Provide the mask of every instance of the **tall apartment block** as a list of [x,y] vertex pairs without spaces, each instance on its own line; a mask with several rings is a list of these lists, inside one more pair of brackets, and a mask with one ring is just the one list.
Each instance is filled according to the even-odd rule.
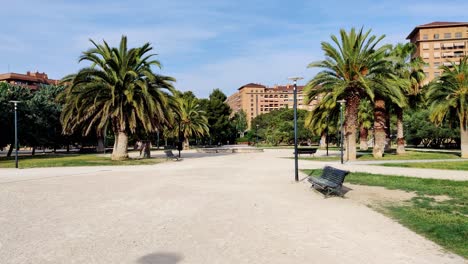
[[416,45],[417,49],[414,56],[420,56],[427,64],[424,69],[426,76],[425,84],[441,74],[440,66],[445,65],[449,66],[453,62],[458,63],[460,58],[468,55],[468,22],[432,22],[432,23],[421,25],[414,28],[407,38]]
[[[293,108],[293,93],[294,86],[290,84],[284,85],[277,85],[273,87],[268,87],[260,84],[250,83],[238,88],[238,92],[237,92],[227,98],[226,103],[230,106],[234,114],[242,109],[247,114],[248,126],[250,129],[251,120],[257,116],[278,109],[287,107],[291,109]],[[317,102],[313,101],[309,104],[304,104],[304,97],[303,92],[304,86],[297,86],[297,103],[298,109],[311,110]]]

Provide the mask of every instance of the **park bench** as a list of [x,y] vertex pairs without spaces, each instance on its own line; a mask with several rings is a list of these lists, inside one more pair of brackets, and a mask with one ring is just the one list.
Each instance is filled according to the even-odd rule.
[[172,150],[164,150],[164,152],[166,156],[167,159],[170,159],[178,161],[182,159],[178,157],[173,154]]
[[342,189],[342,185],[346,176],[350,172],[348,171],[341,170],[329,166],[325,166],[322,173],[321,177],[316,177],[310,176],[308,180],[312,185],[311,187],[324,193],[325,197],[327,197],[331,194],[336,194],[340,196],[343,196],[341,189]]
[[298,148],[297,151],[298,155],[303,154],[308,154],[313,155],[317,152],[317,148]]

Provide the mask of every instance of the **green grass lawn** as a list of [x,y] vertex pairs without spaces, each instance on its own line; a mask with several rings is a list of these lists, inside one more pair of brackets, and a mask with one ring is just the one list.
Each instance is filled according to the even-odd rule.
[[[66,154],[62,155],[48,155],[26,156],[19,156],[19,168],[53,167],[61,167],[84,166],[97,166],[108,165],[112,166],[119,165],[145,165],[156,164],[165,161],[165,159],[159,159],[155,158],[147,159],[131,159],[123,161],[113,161],[108,157],[104,157],[93,154]],[[0,168],[15,168],[15,161],[14,157],[0,157]]]
[[419,163],[421,162],[413,163],[387,163],[379,164],[380,166],[397,167],[421,168],[436,169],[458,170],[468,170],[468,160],[464,161],[448,162],[447,161],[441,162],[429,162]]
[[[381,158],[377,159],[372,156],[372,152],[370,151],[363,152],[359,151],[361,154],[356,155],[358,161],[383,160],[413,160],[436,159],[461,159],[457,153],[435,152],[406,151],[406,153],[401,155],[397,155],[394,150],[389,153],[387,153]],[[340,160],[340,156],[318,157],[306,157],[304,154],[300,159],[310,160],[325,161]]]
[[[350,173],[347,177],[345,182],[354,184],[385,187],[389,189],[397,189],[407,191],[415,192],[417,196],[403,204],[389,204],[384,206],[383,212],[387,214],[412,230],[432,240],[445,248],[454,252],[468,259],[468,181],[456,181],[433,179],[425,179],[409,177],[396,176],[361,173]],[[316,176],[321,175],[321,170],[305,170],[306,173]],[[432,196],[444,195],[450,198],[446,200],[437,200]]]

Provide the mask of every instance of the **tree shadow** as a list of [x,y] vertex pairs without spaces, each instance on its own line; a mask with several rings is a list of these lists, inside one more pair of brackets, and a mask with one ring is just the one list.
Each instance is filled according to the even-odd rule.
[[182,255],[175,253],[166,252],[163,252],[159,253],[154,253],[146,255],[138,259],[137,262],[140,264],[175,264],[182,260],[183,259]]

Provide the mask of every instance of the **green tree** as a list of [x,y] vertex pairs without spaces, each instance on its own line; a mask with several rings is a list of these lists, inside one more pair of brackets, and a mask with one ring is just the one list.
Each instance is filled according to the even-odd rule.
[[235,113],[234,117],[232,119],[232,123],[236,130],[236,132],[240,137],[244,137],[244,134],[247,129],[248,126],[247,121],[247,115],[245,111],[241,109],[240,111]]
[[14,109],[13,105],[10,101],[14,100],[22,102],[17,105],[18,125],[18,132],[19,146],[28,144],[26,142],[32,138],[31,132],[35,130],[31,127],[32,122],[30,118],[30,109],[27,104],[32,97],[31,89],[20,86],[15,86],[5,83],[0,82],[0,148],[3,148],[9,145],[9,149],[6,156],[10,156],[14,147]]
[[374,89],[377,85],[381,86],[385,86],[382,82],[387,79],[382,77],[386,71],[386,61],[382,59],[390,46],[388,45],[377,46],[384,37],[384,36],[369,35],[371,31],[363,32],[363,29],[357,31],[353,28],[348,32],[342,29],[340,32],[340,40],[335,35],[331,35],[332,43],[322,42],[322,49],[325,54],[325,60],[309,64],[308,68],[320,68],[324,69],[308,82],[305,94],[309,98],[313,98],[318,95],[331,93],[334,100],[346,99],[345,118],[345,122],[346,160],[356,160],[356,132],[358,125],[358,109],[361,99],[365,97],[374,98]]
[[180,120],[179,124],[181,133],[184,139],[184,149],[189,149],[189,139],[193,136],[200,137],[205,135],[209,135],[208,120],[205,112],[201,108],[196,98],[190,96],[188,97],[178,97],[177,100],[179,107],[178,115],[180,116]]
[[403,108],[396,104],[393,104],[397,118],[396,126],[397,128],[397,154],[401,154],[405,153],[405,141],[404,134],[403,113],[404,109],[413,106],[418,105],[422,100],[422,91],[421,89],[423,80],[426,78],[423,70],[424,62],[420,57],[412,57],[417,47],[412,43],[407,43],[403,44],[399,43],[392,50],[390,54],[393,59],[392,69],[397,77],[405,81],[405,85],[401,87],[409,102]]
[[439,78],[437,78],[431,82],[427,95],[428,101],[430,104],[430,117],[433,122],[438,125],[445,119],[452,121],[458,121],[460,126],[461,154],[462,158],[468,158],[468,57],[463,57],[458,63],[452,62],[450,66],[444,66],[441,68],[443,72]]
[[64,78],[64,82],[70,82],[65,92],[65,103],[61,118],[64,133],[70,133],[82,127],[85,135],[93,129],[102,132],[109,121],[115,136],[114,146],[112,156],[112,160],[119,160],[128,158],[128,135],[135,132],[138,127],[148,132],[153,132],[170,122],[171,117],[168,110],[169,102],[173,92],[173,78],[156,74],[152,70],[152,66],[161,67],[160,61],[153,59],[154,54],[148,54],[152,49],[149,43],[137,48],[127,48],[127,36],[122,36],[119,47],[110,47],[106,41],[100,44],[90,40],[94,47],[84,52],[79,61],[88,61],[93,65],[82,69],[76,74]]
[[231,128],[230,119],[231,109],[227,103],[225,103],[227,98],[225,94],[221,91],[219,89],[215,89],[209,96],[209,102],[207,106],[208,110],[205,110],[207,114],[209,126],[210,136],[212,144],[216,144],[220,143],[223,144],[227,142],[231,136]]

